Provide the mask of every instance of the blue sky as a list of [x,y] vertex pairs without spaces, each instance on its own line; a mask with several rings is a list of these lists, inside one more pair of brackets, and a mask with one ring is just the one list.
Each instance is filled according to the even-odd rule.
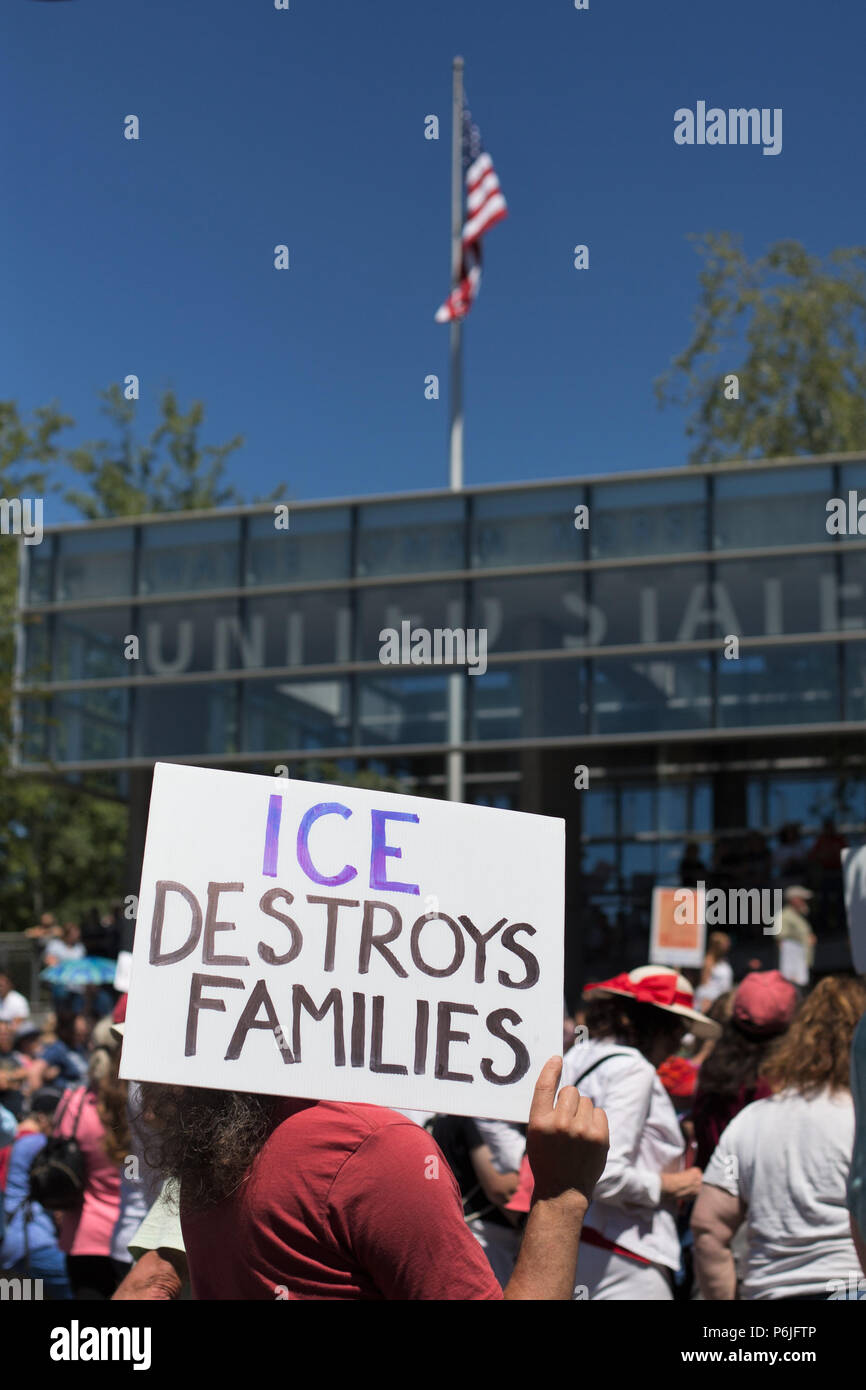
[[[101,434],[98,391],[134,371],[142,382],[141,421],[149,427],[162,388],[206,403],[205,443],[246,436],[230,477],[249,499],[283,482],[301,499],[446,485],[448,331],[432,320],[448,286],[451,56],[465,55],[468,100],[501,179],[511,215],[487,237],[484,285],[466,328],[466,482],[483,483],[680,465],[688,452],[681,411],[658,411],[651,383],[689,339],[699,260],[686,235],[727,228],[756,256],[779,237],[799,238],[816,255],[864,241],[862,61],[866,22],[857,7],[832,0],[731,0],[719,7],[688,0],[590,0],[589,11],[576,11],[571,0],[439,0],[292,0],[289,12],[274,11],[272,0],[6,0],[0,20],[0,119],[7,137],[0,159],[4,279],[0,398],[14,398],[25,413],[53,398],[79,422],[70,441]],[[758,147],[678,147],[673,140],[674,110],[697,103],[783,108],[783,152],[767,158]],[[139,142],[123,139],[123,118],[133,112],[142,122]],[[276,243],[290,246],[290,271],[272,268]],[[573,269],[574,244],[590,246],[590,270]],[[442,120],[439,143],[423,139],[425,115]],[[424,378],[439,373],[442,398],[425,401]],[[75,515],[49,499],[45,523]]]

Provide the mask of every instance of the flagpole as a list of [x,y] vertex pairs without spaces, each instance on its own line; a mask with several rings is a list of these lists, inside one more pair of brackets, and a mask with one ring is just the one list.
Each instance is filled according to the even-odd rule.
[[[462,277],[463,176],[462,163],[463,89],[464,59],[458,55],[453,61],[451,221],[452,227],[451,262],[451,289],[457,289]],[[450,325],[450,411],[449,486],[453,491],[463,487],[463,407],[462,376],[462,318],[453,318]]]
[[[452,290],[459,286],[462,276],[463,179],[462,159],[463,151],[463,58],[458,56],[453,59],[452,126],[452,239],[451,276]],[[449,487],[458,492],[463,486],[462,319],[454,318],[450,325],[450,369]],[[448,715],[447,798],[452,801],[464,801],[464,753],[458,745],[462,742],[463,718],[464,673],[453,672],[448,679]]]

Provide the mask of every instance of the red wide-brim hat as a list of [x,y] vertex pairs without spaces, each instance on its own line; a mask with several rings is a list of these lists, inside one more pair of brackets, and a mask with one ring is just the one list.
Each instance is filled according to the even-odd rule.
[[633,999],[683,1018],[688,1023],[690,1032],[700,1039],[717,1039],[721,1032],[721,1026],[693,1007],[694,992],[688,980],[671,967],[648,965],[585,987],[584,998],[600,996],[619,996]]

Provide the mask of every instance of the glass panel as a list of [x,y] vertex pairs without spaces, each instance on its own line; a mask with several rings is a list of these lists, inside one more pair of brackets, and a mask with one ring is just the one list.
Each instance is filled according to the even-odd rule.
[[577,571],[568,575],[480,580],[472,585],[473,623],[488,631],[488,650],[501,652],[571,648],[581,647],[603,639],[604,616],[590,610],[584,598],[585,576]]
[[818,826],[826,815],[832,814],[833,810],[835,782],[829,778],[771,778],[769,789],[770,825],[778,827],[794,822],[804,825]]
[[626,836],[656,831],[656,787],[624,784],[621,790],[621,834]]
[[351,729],[349,682],[345,680],[298,681],[266,680],[245,682],[243,694],[243,746],[245,751],[272,750],[297,750],[349,746]]
[[683,840],[667,841],[658,842],[657,848],[657,882],[664,886],[677,886],[681,883],[680,865],[684,856],[687,842]]
[[464,531],[464,506],[462,496],[414,501],[363,505],[359,509],[358,576],[392,575],[461,569],[465,568]]
[[832,495],[832,471],[830,467],[816,468],[793,467],[770,470],[751,470],[716,476],[713,547],[719,549],[763,548],[790,544],[828,542],[826,502]]
[[245,628],[251,636],[255,636],[263,667],[290,667],[347,662],[351,660],[351,608],[349,592],[328,590],[323,592],[295,593],[247,600]]
[[583,850],[582,870],[585,881],[585,890],[587,894],[594,894],[615,891],[618,886],[618,847],[615,841],[585,846]]
[[666,657],[648,661],[636,661],[630,658],[598,660],[593,663],[593,691],[595,728],[598,733],[629,733],[639,731],[684,729],[708,727],[711,723],[710,658],[700,653],[686,657]]
[[504,669],[497,667],[486,674],[469,680],[470,700],[468,734],[470,740],[490,740],[552,737],[584,733],[586,725],[585,673],[583,661],[524,662]]
[[[118,759],[127,757],[128,744],[129,689],[117,689],[72,692],[56,698],[57,727],[54,732],[55,755],[58,762]],[[157,752],[167,751],[161,746]]]
[[588,531],[575,529],[575,507],[585,501],[583,486],[571,486],[566,488],[545,488],[526,491],[475,495],[473,502],[473,517],[471,565],[475,568],[511,567],[580,560],[585,557],[585,537]]
[[56,598],[73,600],[102,597],[120,597],[132,594],[133,576],[133,527],[103,529],[95,528],[60,533],[57,537],[58,546]]
[[135,754],[141,757],[156,757],[220,755],[238,751],[236,682],[226,681],[144,689],[136,690]]
[[45,762],[50,760],[50,736],[53,725],[52,700],[48,697],[30,696],[22,698],[19,705],[21,722],[21,730],[19,748],[19,756],[23,763]]
[[850,551],[842,555],[843,583],[835,589],[830,582],[824,599],[823,620],[825,625],[821,630],[858,630],[866,628],[866,551]]
[[692,797],[691,830],[696,833],[710,831],[713,827],[713,792],[712,785],[708,782],[701,782],[692,785]]
[[141,675],[139,663],[124,657],[125,637],[131,634],[131,616],[129,608],[113,608],[104,610],[62,611],[56,614],[54,646],[54,679],[59,680],[81,680]]
[[237,668],[260,669],[263,664],[264,646],[261,624],[241,626],[237,616],[237,599],[201,603],[141,605],[138,621],[142,636],[141,651],[144,668],[142,674],[172,676],[193,671],[224,671]]
[[747,823],[750,827],[758,828],[769,824],[764,811],[764,795],[765,779],[761,777],[747,779],[746,789],[747,795]]
[[834,556],[818,557],[782,557],[765,560],[729,561],[716,565],[716,581],[712,605],[718,618],[714,630],[702,629],[699,635],[770,635],[827,630],[837,626],[836,615],[841,594],[837,596]]
[[[862,824],[866,818],[866,783],[861,776],[852,775],[846,778],[841,778],[834,784],[835,794],[837,798],[835,813],[842,824]],[[833,813],[831,807],[827,814]]]
[[38,546],[23,546],[27,561],[26,601],[32,604],[52,601],[53,596],[52,591],[52,567],[56,536],[46,535]]
[[626,891],[640,895],[650,893],[656,878],[657,846],[652,843],[623,842],[621,849],[621,871]]
[[445,742],[447,735],[447,676],[437,675],[410,676],[372,676],[358,679],[358,706],[359,740],[362,745]]
[[595,485],[590,490],[590,554],[592,558],[697,552],[706,550],[705,478],[698,476]]
[[519,789],[512,784],[491,783],[487,785],[479,784],[470,784],[466,791],[466,800],[471,804],[510,810],[519,809]]
[[[866,535],[866,506],[859,512],[858,505],[866,496],[866,463],[844,465],[840,470],[841,482],[840,495],[846,506],[845,529],[839,537],[843,542],[858,540],[862,541]],[[857,492],[858,496],[853,508],[849,508],[849,491]],[[829,513],[825,518],[825,526],[830,519]],[[830,500],[829,492],[826,500]]]
[[[357,591],[358,625],[355,655],[357,660],[370,661],[378,660],[386,639],[380,640],[380,631],[393,628],[400,644],[400,656],[404,656],[402,622],[410,622],[406,645],[411,646],[413,629],[426,629],[431,635],[431,656],[435,654],[432,634],[435,629],[445,630],[464,627],[462,588],[459,583],[445,584],[414,584],[399,588],[394,587],[366,589]],[[481,654],[475,634],[467,645],[465,633],[462,648],[475,658],[476,665]],[[459,656],[459,645],[453,646],[440,637],[440,655],[444,658],[452,652]],[[450,661],[435,664],[453,664],[453,655]]]
[[23,668],[27,677],[36,680],[50,680],[50,644],[49,640],[50,622],[49,614],[27,615],[21,619],[24,645],[24,659]]
[[685,833],[690,829],[688,810],[688,785],[664,783],[659,786],[658,794],[657,828],[661,834]]
[[616,788],[608,787],[594,789],[590,786],[581,794],[582,828],[582,835],[587,838],[610,837],[616,835]]
[[845,693],[845,719],[850,720],[866,720],[866,643],[856,642],[846,642],[843,646]]
[[293,509],[289,503],[289,529],[276,530],[274,513],[251,516],[248,521],[247,584],[253,586],[304,581],[333,580],[348,577],[350,572],[351,526],[351,510],[345,506],[317,510]]
[[721,727],[747,727],[771,724],[834,722],[840,719],[837,653],[833,645],[820,644],[813,647],[774,648],[764,652],[744,650],[737,660],[718,659],[718,722]]
[[594,645],[656,642],[707,638],[716,634],[707,630],[705,615],[710,609],[710,595],[706,585],[707,565],[674,565],[592,571],[590,576],[591,614],[587,627]]
[[149,524],[142,528],[140,592],[145,594],[194,591],[237,587],[239,580],[239,518],[232,518]]

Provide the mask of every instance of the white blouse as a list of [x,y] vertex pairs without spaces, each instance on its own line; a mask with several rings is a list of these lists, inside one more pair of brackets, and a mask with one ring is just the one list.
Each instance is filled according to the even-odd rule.
[[[676,1200],[661,1197],[661,1174],[682,1171],[685,1145],[674,1107],[651,1063],[635,1048],[620,1045],[610,1039],[586,1040],[573,1045],[564,1059],[562,1085],[574,1085],[608,1116],[610,1146],[606,1166],[598,1182],[584,1224],[609,1240],[642,1257],[675,1270],[680,1266],[680,1247],[675,1218]],[[598,1061],[582,1083],[577,1079]]]

